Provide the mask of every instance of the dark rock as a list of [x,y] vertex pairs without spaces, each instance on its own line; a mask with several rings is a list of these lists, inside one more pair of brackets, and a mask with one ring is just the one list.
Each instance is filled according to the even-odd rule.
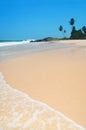
[[57,38],[49,37],[41,39],[40,39],[33,41],[30,42],[46,42],[50,41],[59,40]]

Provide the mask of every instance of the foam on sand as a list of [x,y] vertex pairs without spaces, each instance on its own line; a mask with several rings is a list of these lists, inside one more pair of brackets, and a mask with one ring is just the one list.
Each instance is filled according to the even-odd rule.
[[32,99],[26,94],[15,89],[8,85],[4,79],[3,78],[2,73],[0,73],[0,130],[86,130],[86,129],[79,125],[73,121],[64,116],[63,114],[57,111],[56,111],[47,105],[43,103]]

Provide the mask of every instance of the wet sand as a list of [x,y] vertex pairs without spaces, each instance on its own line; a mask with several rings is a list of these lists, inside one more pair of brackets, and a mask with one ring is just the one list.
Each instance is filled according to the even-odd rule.
[[48,51],[27,55],[17,57],[12,59],[12,58],[6,61],[1,62],[0,65],[0,70],[3,74],[5,78],[5,79],[8,83],[9,84],[15,88],[24,92],[28,94],[32,98],[48,104],[50,106],[64,114],[71,119],[75,121],[86,128],[86,52],[85,43],[83,46],[79,43],[78,47],[76,47],[72,49],[63,49]]

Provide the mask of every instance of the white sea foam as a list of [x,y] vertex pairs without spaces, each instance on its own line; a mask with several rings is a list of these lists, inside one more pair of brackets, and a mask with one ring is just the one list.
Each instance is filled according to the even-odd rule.
[[30,43],[30,41],[35,41],[32,39],[30,40],[19,41],[17,42],[18,41],[14,42],[0,42],[0,47],[8,46],[19,45],[23,44]]
[[65,116],[61,113],[48,106],[47,104],[34,100],[31,98],[26,94],[15,89],[8,85],[4,79],[3,78],[2,73],[0,73],[0,130],[35,130],[86,130],[86,129],[76,123]]

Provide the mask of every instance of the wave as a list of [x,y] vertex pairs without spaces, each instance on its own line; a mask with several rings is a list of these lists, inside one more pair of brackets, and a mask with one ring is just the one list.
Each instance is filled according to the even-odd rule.
[[29,43],[32,41],[35,41],[33,39],[29,39],[29,40],[20,41],[16,41],[12,42],[14,41],[8,42],[0,42],[0,47],[8,46],[19,45]]
[[46,104],[39,101],[34,100],[31,98],[26,94],[18,90],[13,88],[9,85],[5,81],[3,76],[1,72],[0,74],[0,130],[11,130],[15,129],[20,130],[55,130],[70,130],[68,129],[75,130],[86,130],[86,129],[79,125],[75,122],[71,120],[65,116],[61,113],[55,110]]

